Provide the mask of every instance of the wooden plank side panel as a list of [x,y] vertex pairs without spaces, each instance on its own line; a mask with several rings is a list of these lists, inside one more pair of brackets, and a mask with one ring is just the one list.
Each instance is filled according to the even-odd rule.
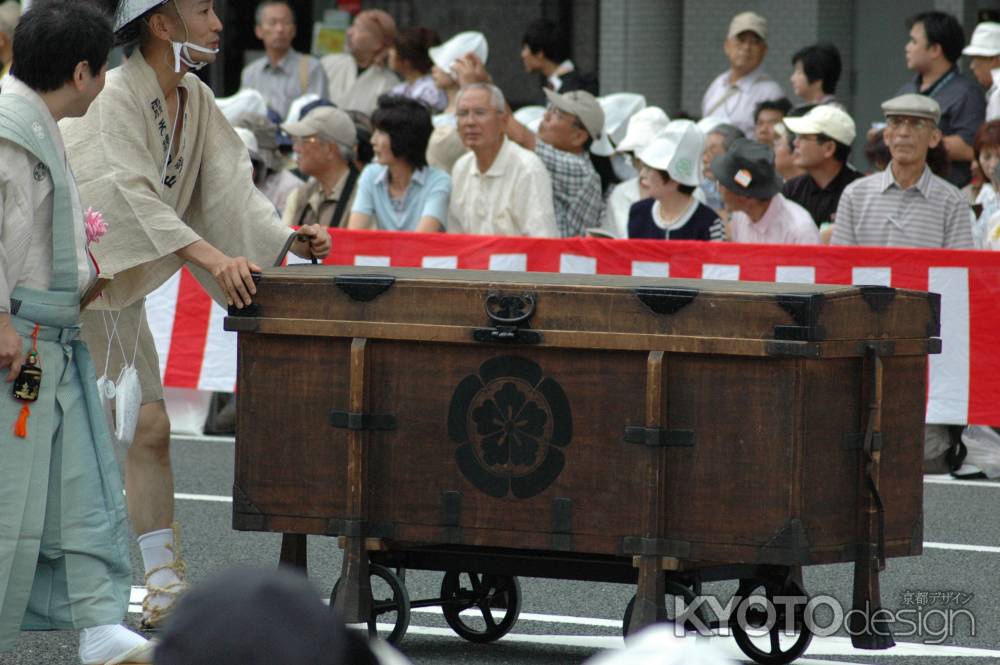
[[671,355],[668,376],[669,427],[674,430],[692,430],[696,437],[694,448],[668,448],[667,481],[666,538],[688,542],[704,556],[712,556],[712,544],[763,546],[788,522],[793,482],[793,420],[789,415],[794,395],[796,360]]
[[347,410],[349,393],[350,340],[340,339],[242,334],[239,340],[238,422],[236,436],[235,484],[262,514],[321,518],[344,517],[347,506],[346,475],[348,440],[347,430],[332,428],[329,418],[331,409]]

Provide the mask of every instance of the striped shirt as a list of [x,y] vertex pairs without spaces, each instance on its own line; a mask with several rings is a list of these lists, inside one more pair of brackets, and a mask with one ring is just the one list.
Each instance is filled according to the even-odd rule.
[[891,165],[884,171],[855,181],[844,190],[839,203],[831,244],[963,249],[972,247],[972,212],[961,191],[945,180],[933,174],[928,166],[915,185],[904,191],[894,179]]
[[[287,115],[293,101],[303,95],[310,93],[326,98],[327,86],[326,74],[318,59],[290,50],[276,65],[265,56],[246,66],[241,74],[241,88],[249,88],[257,90],[264,96],[269,108],[276,112],[283,118]],[[305,69],[307,88],[303,91],[303,66]],[[305,65],[302,58],[306,58]]]

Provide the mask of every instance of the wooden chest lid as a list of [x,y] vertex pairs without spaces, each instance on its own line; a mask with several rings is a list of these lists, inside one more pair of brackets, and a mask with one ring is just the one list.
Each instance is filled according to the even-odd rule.
[[935,353],[940,327],[940,297],[936,294],[877,286],[843,286],[588,275],[340,266],[291,266],[266,270],[260,276],[254,305],[244,310],[231,310],[226,329],[289,334],[304,334],[537,344],[594,348],[648,348],[761,355],[861,355],[858,342],[876,342],[895,347],[894,353]]

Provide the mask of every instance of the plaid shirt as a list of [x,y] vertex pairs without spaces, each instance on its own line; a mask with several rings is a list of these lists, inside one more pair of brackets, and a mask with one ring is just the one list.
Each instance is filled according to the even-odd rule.
[[599,226],[603,218],[604,206],[600,178],[587,155],[583,154],[577,155],[557,149],[536,138],[535,153],[545,165],[551,177],[556,221],[562,237],[570,237],[581,236],[587,228]]

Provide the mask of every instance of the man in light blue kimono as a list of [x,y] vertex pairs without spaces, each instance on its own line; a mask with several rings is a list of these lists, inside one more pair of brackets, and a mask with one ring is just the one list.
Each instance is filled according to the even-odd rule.
[[13,648],[19,630],[81,629],[79,654],[82,664],[151,662],[151,643],[121,625],[129,600],[131,577],[122,486],[87,347],[78,339],[81,298],[97,276],[88,249],[84,217],[57,123],[61,118],[82,116],[102,89],[113,33],[109,18],[88,2],[64,0],[38,3],[22,17],[14,35],[14,67],[0,89],[0,380],[0,484],[0,652]]

